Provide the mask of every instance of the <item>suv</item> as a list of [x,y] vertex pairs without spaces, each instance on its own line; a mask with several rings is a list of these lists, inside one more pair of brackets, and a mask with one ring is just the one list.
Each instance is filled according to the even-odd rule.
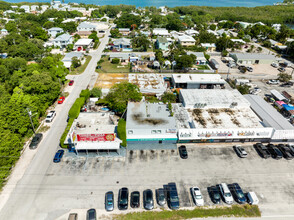
[[220,191],[222,196],[224,200],[227,204],[232,204],[233,202],[233,198],[229,189],[226,183],[221,183],[219,186]]
[[282,152],[274,145],[272,144],[268,144],[267,147],[273,158],[277,159],[281,159],[283,156]]
[[247,156],[247,153],[244,148],[239,145],[236,145],[233,147],[236,152],[237,153],[239,157],[244,158],[248,157]]
[[291,149],[283,144],[278,144],[277,148],[278,146],[278,148],[282,153],[285,159],[289,160],[293,159],[293,155],[291,153]]
[[236,202],[237,202],[241,204],[247,203],[246,202],[246,198],[244,194],[242,189],[241,188],[238,183],[232,183],[234,184],[230,184],[229,187],[230,190]]
[[48,122],[52,122],[52,121],[56,115],[56,112],[55,111],[51,111],[47,114],[46,119],[45,121]]
[[219,204],[221,200],[220,195],[219,188],[215,186],[212,186],[207,188],[209,196],[213,203],[218,204]]
[[266,82],[268,83],[266,84],[277,85],[281,82],[278,80],[272,79]]
[[167,187],[167,200],[169,208],[174,210],[179,209],[179,201],[178,194],[177,190],[176,185],[175,183],[169,183]]
[[122,187],[119,191],[118,200],[118,208],[121,210],[126,210],[128,207],[128,197],[129,193],[128,188],[124,187],[123,189]]
[[183,159],[187,159],[188,157],[188,155],[186,147],[183,145],[179,147],[179,153],[181,158]]
[[270,154],[267,148],[261,143],[256,143],[255,146],[255,148],[259,155],[265,159],[269,158],[270,156]]
[[29,146],[30,149],[36,149],[39,143],[41,142],[43,135],[42,133],[39,133],[35,134],[35,135],[32,140],[30,145]]

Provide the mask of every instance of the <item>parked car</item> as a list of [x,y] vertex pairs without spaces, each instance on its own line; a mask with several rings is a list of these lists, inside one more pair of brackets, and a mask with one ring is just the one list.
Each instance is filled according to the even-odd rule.
[[234,203],[233,202],[233,198],[231,193],[226,183],[221,183],[219,186],[220,191],[223,198],[225,202],[225,203],[230,204]]
[[276,63],[272,63],[271,66],[275,68],[278,68],[278,64]]
[[208,193],[212,202],[216,204],[219,204],[221,200],[220,191],[219,192],[219,187],[213,186],[209,187],[208,188]]
[[89,209],[87,212],[87,220],[96,220],[96,210],[94,209]]
[[248,192],[247,195],[247,200],[250,205],[257,205],[259,202],[258,198],[255,193],[256,192]]
[[105,207],[106,211],[113,211],[114,207],[114,195],[112,191],[110,191],[106,193],[105,196]]
[[294,156],[294,145],[292,144],[286,144],[286,148],[287,146],[290,150],[291,155]]
[[253,72],[253,68],[249,66],[247,67],[247,71],[252,72]]
[[56,112],[53,110],[51,111],[47,114],[46,119],[45,121],[49,123],[50,121],[51,123],[56,115]]
[[53,161],[55,163],[56,163],[60,162],[62,157],[64,153],[64,150],[60,149],[62,150],[58,150],[55,155]]
[[283,158],[283,154],[282,153],[276,146],[272,144],[268,144],[267,147],[272,157],[276,159],[280,159]]
[[62,96],[58,99],[58,104],[62,104],[64,102],[65,98],[66,97]]
[[178,194],[177,190],[176,185],[175,183],[169,183],[167,187],[167,201],[169,208],[174,210],[179,209],[179,201]]
[[281,151],[285,159],[289,160],[293,159],[293,154],[292,156],[291,151],[289,147],[287,147],[283,144],[278,144],[277,146],[280,151]]
[[153,193],[151,189],[148,189],[144,191],[143,194],[143,200],[144,208],[147,210],[152,210],[154,207]]
[[32,140],[29,146],[30,149],[36,149],[40,142],[41,142],[43,135],[42,133],[39,133],[35,134],[35,135]]
[[183,159],[187,159],[188,157],[188,155],[186,147],[183,145],[179,147],[179,153],[181,158]]
[[140,193],[139,191],[135,191],[131,193],[130,206],[133,208],[139,208],[140,206]]
[[70,80],[69,85],[70,86],[72,86],[74,84],[74,80]]
[[158,189],[156,191],[156,198],[158,205],[162,206],[165,205],[166,202],[165,199],[164,189],[162,188]]
[[119,190],[118,201],[118,206],[119,210],[126,210],[128,207],[128,201],[129,193],[128,188],[124,187]]
[[272,79],[266,82],[268,83],[266,84],[277,85],[281,82],[278,80]]
[[237,202],[241,204],[247,203],[246,202],[246,198],[244,194],[242,189],[241,188],[238,183],[232,183],[234,184],[230,184],[229,187],[230,190],[236,202]]
[[78,214],[76,213],[70,213],[68,219],[69,220],[78,220]]
[[270,154],[267,148],[261,143],[256,143],[254,146],[259,155],[263,158],[266,159],[270,157]]
[[286,71],[284,67],[281,67],[277,69],[281,72],[285,72]]
[[242,158],[246,158],[247,157],[247,153],[244,148],[239,145],[237,145],[233,146],[233,147],[238,156]]
[[279,86],[283,87],[292,87],[293,86],[293,82],[289,82],[291,81],[284,83]]
[[202,206],[204,205],[204,201],[200,190],[198,187],[192,187],[191,190],[192,197],[196,206]]

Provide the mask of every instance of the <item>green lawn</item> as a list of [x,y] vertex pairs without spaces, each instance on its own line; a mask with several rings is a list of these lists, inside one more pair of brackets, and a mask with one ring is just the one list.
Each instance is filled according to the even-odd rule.
[[121,145],[125,147],[127,146],[126,137],[126,122],[125,120],[121,118],[118,123],[117,130],[118,133],[118,137],[123,141]]
[[84,72],[90,61],[92,57],[88,55],[86,58],[86,60],[84,64],[76,68],[75,70],[69,72],[71,73],[68,74],[73,75],[78,75]]
[[95,70],[99,73],[129,73],[129,65],[127,65],[123,67],[122,66],[119,62],[119,64],[113,64],[108,60],[108,56],[106,57],[100,58],[104,60],[104,62],[100,63],[101,69],[97,69]]
[[213,208],[205,207],[198,207],[192,210],[180,210],[172,211],[168,210],[160,211],[153,211],[135,212],[124,214],[117,215],[112,219],[121,220],[148,220],[152,219],[152,220],[185,219],[199,218],[214,217],[260,217],[261,213],[259,209],[256,205],[251,206],[247,204],[245,205],[233,205],[229,207],[217,207]]
[[209,70],[209,67],[206,65],[196,65],[197,69],[200,70]]

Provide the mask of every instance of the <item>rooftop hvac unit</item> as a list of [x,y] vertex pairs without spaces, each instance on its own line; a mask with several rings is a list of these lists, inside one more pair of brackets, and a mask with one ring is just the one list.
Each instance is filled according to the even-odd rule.
[[230,107],[232,108],[237,106],[239,104],[236,102],[232,102]]

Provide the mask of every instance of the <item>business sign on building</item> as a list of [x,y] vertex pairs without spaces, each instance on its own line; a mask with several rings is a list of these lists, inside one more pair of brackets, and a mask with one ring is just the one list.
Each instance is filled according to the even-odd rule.
[[91,142],[98,141],[96,142],[101,141],[114,141],[115,137],[115,134],[113,133],[111,134],[77,134],[77,141],[93,141]]

